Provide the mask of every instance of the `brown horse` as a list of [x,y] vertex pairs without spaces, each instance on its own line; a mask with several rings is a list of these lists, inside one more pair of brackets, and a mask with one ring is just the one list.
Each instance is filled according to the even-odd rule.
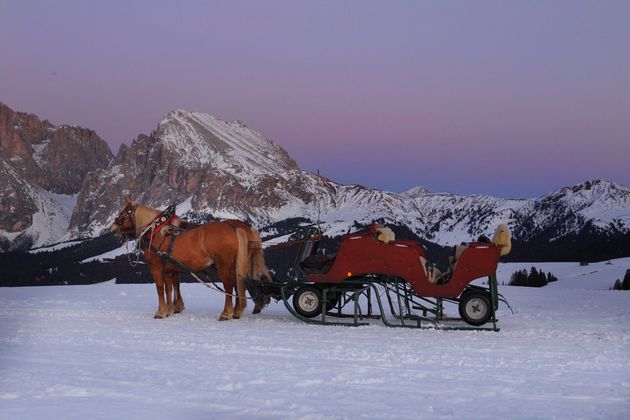
[[[159,305],[154,318],[163,318],[184,310],[184,305],[179,286],[179,273],[183,271],[182,265],[195,273],[211,266],[216,267],[226,293],[224,309],[219,319],[240,318],[246,306],[245,289],[244,282],[246,277],[259,279],[264,275],[270,277],[262,256],[262,250],[255,242],[257,238],[260,245],[260,236],[255,229],[239,221],[221,222],[211,222],[174,235],[170,234],[174,226],[178,226],[182,223],[180,219],[175,217],[167,223],[157,220],[161,212],[138,203],[134,204],[126,197],[124,208],[119,214],[111,228],[114,234],[128,238],[140,238],[139,247],[144,253],[145,261],[155,281]],[[157,255],[156,250],[166,253],[181,264],[175,264]],[[234,307],[231,301],[235,287],[237,298]],[[174,291],[174,300],[170,297]],[[252,237],[252,245],[248,242]]]

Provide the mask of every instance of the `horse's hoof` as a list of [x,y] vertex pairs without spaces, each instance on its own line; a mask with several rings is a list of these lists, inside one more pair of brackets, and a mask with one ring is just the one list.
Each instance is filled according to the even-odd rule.
[[258,305],[257,304],[254,308],[252,313],[255,314],[257,314],[261,312],[262,308]]
[[154,316],[154,319],[161,319],[163,318],[161,314],[156,313]]
[[226,321],[230,319],[230,317],[226,315],[224,315],[222,314],[219,318],[218,320],[221,321]]

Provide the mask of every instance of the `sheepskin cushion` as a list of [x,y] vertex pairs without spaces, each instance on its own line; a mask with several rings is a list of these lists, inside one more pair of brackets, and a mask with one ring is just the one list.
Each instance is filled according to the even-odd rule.
[[387,243],[395,240],[395,235],[393,231],[389,228],[385,227],[380,227],[376,228],[376,239],[382,242]]
[[492,241],[492,243],[498,246],[501,250],[500,255],[502,256],[506,255],[510,252],[511,248],[511,235],[509,229],[506,224],[500,224],[496,229]]

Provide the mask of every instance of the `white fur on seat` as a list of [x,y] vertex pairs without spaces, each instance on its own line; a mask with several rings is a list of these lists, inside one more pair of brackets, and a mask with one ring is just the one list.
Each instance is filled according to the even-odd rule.
[[427,278],[430,283],[434,284],[438,283],[438,281],[443,275],[443,274],[438,268],[433,266],[429,266],[428,270],[428,274]]
[[427,261],[424,257],[420,256],[420,260],[426,277],[429,282],[435,285],[443,275],[440,270],[435,267],[431,265],[427,266]]
[[389,228],[385,227],[377,227],[376,230],[376,239],[382,242],[387,243],[388,243],[395,240],[395,235],[393,231]]
[[454,256],[449,256],[449,267],[452,273],[453,272],[454,272],[457,262],[462,254],[467,248],[468,250],[468,246],[464,245],[456,245],[455,247],[455,251]]
[[492,241],[492,243],[496,245],[500,248],[500,255],[502,256],[506,255],[510,252],[511,248],[511,235],[509,229],[506,224],[500,224],[496,229]]
[[427,261],[425,257],[421,256],[420,257],[421,265],[424,271],[425,276],[428,278],[428,274],[426,264],[427,266]]

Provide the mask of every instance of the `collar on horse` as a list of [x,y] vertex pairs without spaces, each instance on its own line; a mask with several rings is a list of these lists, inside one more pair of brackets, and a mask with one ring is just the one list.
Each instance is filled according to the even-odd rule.
[[141,238],[146,235],[149,240],[151,240],[155,234],[161,230],[165,225],[170,225],[173,220],[177,218],[175,211],[175,204],[173,203],[160,213],[156,217],[148,226],[153,228],[146,230],[141,237]]

